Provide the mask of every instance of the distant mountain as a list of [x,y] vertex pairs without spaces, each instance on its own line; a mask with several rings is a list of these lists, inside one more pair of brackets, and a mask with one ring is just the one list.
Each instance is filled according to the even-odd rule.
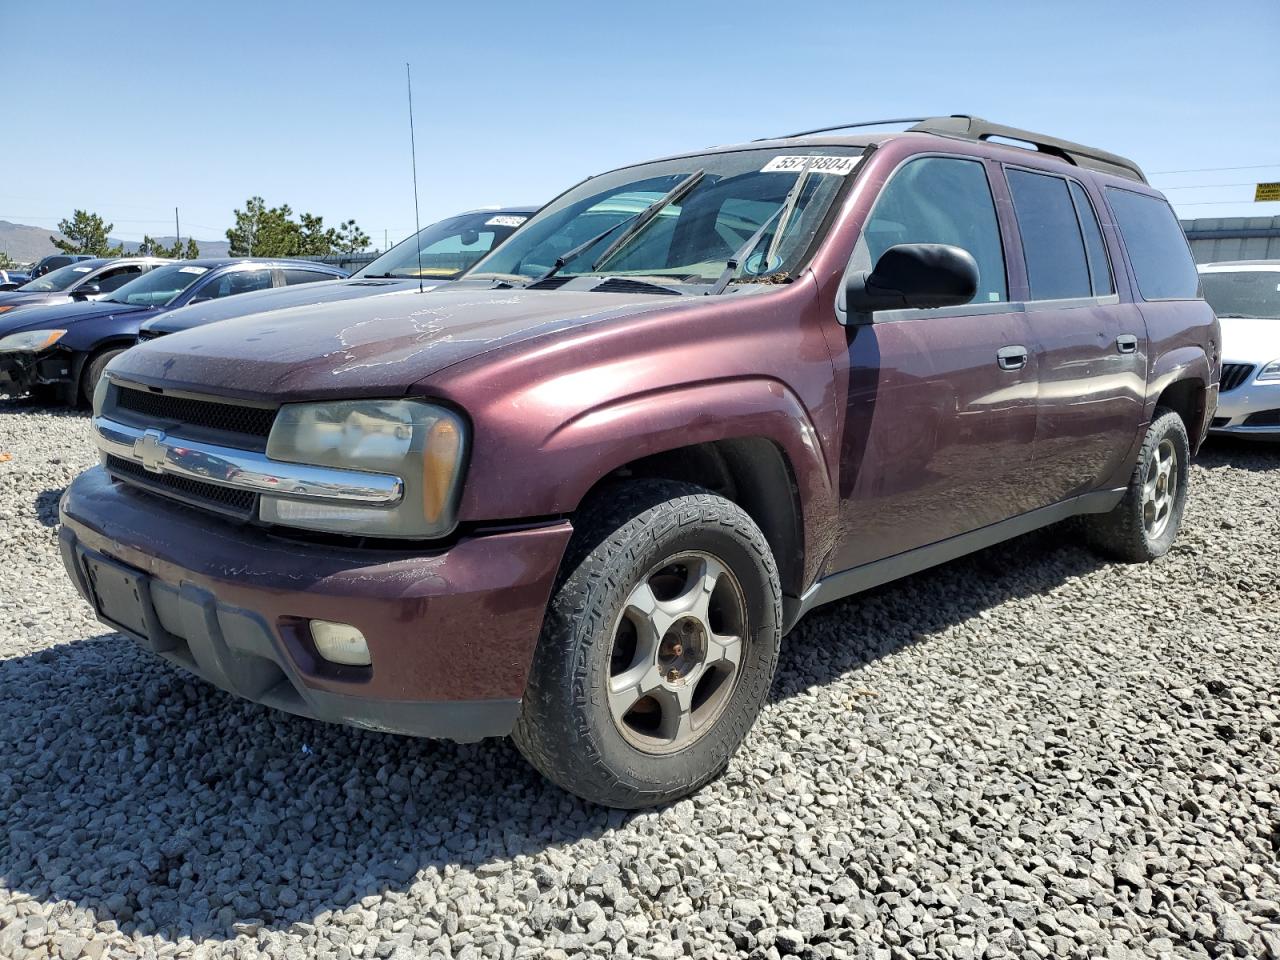
[[[47,255],[59,252],[49,239],[58,236],[57,232],[34,226],[0,220],[0,252],[4,252],[20,263],[32,263]],[[227,256],[229,244],[226,240],[207,241],[196,240],[202,256],[211,257]],[[110,239],[111,244],[123,243],[126,254],[136,251],[139,242]],[[173,236],[155,238],[163,244],[170,245],[175,241]]]

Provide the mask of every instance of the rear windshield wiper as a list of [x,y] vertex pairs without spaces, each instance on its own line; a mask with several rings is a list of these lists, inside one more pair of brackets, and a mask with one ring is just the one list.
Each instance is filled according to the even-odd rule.
[[723,293],[736,274],[739,268],[775,221],[779,221],[778,230],[766,256],[765,265],[771,260],[778,244],[778,239],[783,231],[793,211],[801,191],[808,179],[811,160],[805,164],[781,205],[729,259],[709,294],[718,295]]
[[526,286],[533,286],[554,276],[568,263],[624,225],[631,224],[630,228],[606,250],[604,255],[591,265],[592,273],[626,241],[670,203],[681,197],[703,177],[705,171],[700,169],[684,179],[665,195],[641,211],[616,223],[558,257],[550,268]]

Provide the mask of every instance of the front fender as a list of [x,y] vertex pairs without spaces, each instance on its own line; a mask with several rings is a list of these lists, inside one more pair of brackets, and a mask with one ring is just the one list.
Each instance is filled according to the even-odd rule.
[[544,429],[520,457],[512,457],[505,442],[488,443],[480,436],[471,457],[459,516],[464,520],[491,520],[571,514],[598,481],[629,462],[695,444],[760,437],[777,445],[787,461],[800,494],[806,557],[823,557],[825,536],[834,512],[833,490],[818,432],[800,399],[779,381],[758,377],[745,377],[669,387],[610,400],[590,407]]

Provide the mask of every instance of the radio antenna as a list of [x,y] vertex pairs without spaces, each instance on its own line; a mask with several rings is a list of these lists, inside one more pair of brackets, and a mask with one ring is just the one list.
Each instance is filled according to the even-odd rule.
[[416,157],[416,140],[414,130],[412,92],[412,86],[410,64],[406,62],[406,76],[407,82],[412,164],[413,168],[413,182],[415,217],[415,231],[414,242],[417,249],[419,292],[424,292],[422,265],[422,253],[418,235],[421,233],[419,208]]

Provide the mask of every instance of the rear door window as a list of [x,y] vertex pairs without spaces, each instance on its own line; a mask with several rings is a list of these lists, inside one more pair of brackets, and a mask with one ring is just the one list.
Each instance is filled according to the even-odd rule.
[[871,215],[864,226],[859,245],[865,248],[855,255],[872,267],[890,246],[909,243],[937,243],[957,246],[972,254],[979,268],[979,285],[973,302],[998,302],[1007,300],[1005,265],[995,207],[984,166],[979,161],[947,157],[923,157],[904,164],[882,190]]
[[1090,297],[1093,291],[1081,228],[1066,180],[1060,177],[1018,169],[1007,169],[1006,173],[1018,223],[1032,300],[1048,300]]
[[1199,289],[1198,274],[1185,236],[1169,204],[1163,199],[1109,186],[1106,191],[1143,299],[1149,300],[1197,298]]

